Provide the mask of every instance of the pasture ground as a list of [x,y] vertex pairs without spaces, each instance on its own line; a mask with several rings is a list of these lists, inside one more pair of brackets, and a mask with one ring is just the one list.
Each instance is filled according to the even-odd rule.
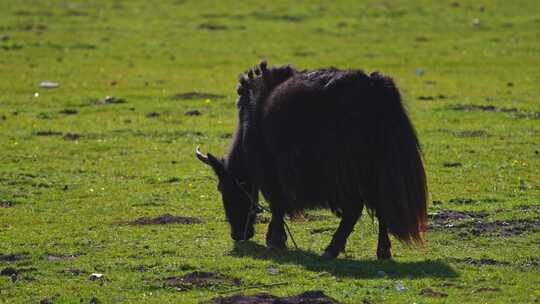
[[[241,292],[251,294],[266,291],[279,296],[293,296],[309,290],[319,290],[343,303],[532,303],[540,301],[540,174],[540,2],[520,0],[446,1],[348,1],[328,2],[250,1],[236,2],[214,1],[26,1],[2,0],[0,10],[0,303],[36,303],[44,299],[54,303],[194,303]],[[233,246],[212,172],[193,157],[196,144],[219,155],[225,152],[236,122],[235,87],[238,73],[265,57],[273,64],[292,63],[301,69],[330,66],[379,70],[394,77],[400,87],[423,145],[430,188],[431,222],[424,249],[406,248],[394,241],[394,261],[380,262],[375,259],[376,224],[365,214],[349,241],[346,254],[334,261],[324,261],[319,258],[339,220],[326,211],[310,211],[301,219],[288,221],[301,250],[273,251],[264,248],[265,223],[258,224],[254,241]],[[58,82],[60,87],[48,89],[39,86],[42,81]]]

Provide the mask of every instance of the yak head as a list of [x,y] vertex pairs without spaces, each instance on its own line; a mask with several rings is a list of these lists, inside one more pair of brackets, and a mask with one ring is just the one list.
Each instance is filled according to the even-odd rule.
[[246,182],[238,180],[228,167],[226,163],[223,159],[219,159],[209,153],[205,155],[200,151],[198,146],[196,150],[196,155],[198,159],[212,168],[218,178],[218,189],[221,193],[225,211],[226,217],[230,225],[232,239],[236,241],[252,239],[254,233],[254,224],[258,205],[251,196],[246,186]]

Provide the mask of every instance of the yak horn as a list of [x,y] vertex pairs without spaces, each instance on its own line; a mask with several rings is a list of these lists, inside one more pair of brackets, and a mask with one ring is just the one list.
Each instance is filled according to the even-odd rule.
[[210,162],[208,156],[205,156],[200,150],[200,146],[197,146],[196,151],[196,155],[199,160],[208,165],[210,165]]

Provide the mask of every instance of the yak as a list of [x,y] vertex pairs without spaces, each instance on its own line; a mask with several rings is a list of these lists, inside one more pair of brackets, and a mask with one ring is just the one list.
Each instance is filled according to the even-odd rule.
[[378,259],[391,259],[391,245],[389,233],[405,244],[422,244],[421,232],[425,231],[427,216],[426,208],[427,184],[419,140],[402,102],[400,94],[392,78],[377,72],[367,74],[360,70],[343,70],[332,67],[312,70],[298,70],[289,65],[270,66],[264,61],[240,75],[237,91],[238,124],[228,152],[224,158],[218,158],[211,154],[203,154],[198,146],[195,151],[198,159],[210,166],[218,177],[218,189],[221,193],[226,217],[230,225],[232,239],[236,241],[251,239],[254,234],[254,225],[259,208],[258,199],[260,192],[268,203],[272,215],[266,235],[266,245],[272,248],[285,248],[287,237],[284,227],[284,215],[294,216],[307,209],[328,208],[342,219],[323,255],[327,258],[336,258],[345,248],[346,242],[365,206],[369,214],[378,220],[378,242],[376,254]]

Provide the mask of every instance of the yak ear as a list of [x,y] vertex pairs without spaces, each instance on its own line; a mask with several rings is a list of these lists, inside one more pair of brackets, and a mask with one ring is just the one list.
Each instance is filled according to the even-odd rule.
[[224,161],[215,157],[212,154],[208,153],[207,155],[208,159],[208,163],[212,168],[218,177],[219,177],[223,176],[226,172],[224,165]]

